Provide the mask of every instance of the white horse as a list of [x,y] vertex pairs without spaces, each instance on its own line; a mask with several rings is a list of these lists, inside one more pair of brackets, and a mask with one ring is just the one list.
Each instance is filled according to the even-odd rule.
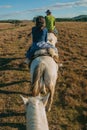
[[27,130],[49,130],[48,123],[46,115],[45,108],[46,105],[48,100],[49,94],[47,96],[43,97],[38,96],[36,97],[32,97],[28,98],[28,99],[23,97],[23,96],[20,95],[23,100],[26,107],[26,122]]
[[[48,56],[40,56],[36,58],[31,62],[30,68],[31,80],[33,88],[32,92],[33,94],[33,96],[37,96],[44,88],[47,88],[50,93],[49,101],[49,105],[48,110],[49,111],[51,110],[51,106],[53,101],[53,99],[55,88],[57,77],[58,68],[58,64],[56,63],[52,57]],[[57,41],[57,39],[53,33],[49,34],[51,35],[48,34],[49,39],[47,39],[55,45]]]

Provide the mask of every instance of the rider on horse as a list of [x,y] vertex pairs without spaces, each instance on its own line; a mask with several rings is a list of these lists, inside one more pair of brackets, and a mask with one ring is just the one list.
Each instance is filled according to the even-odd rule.
[[58,32],[55,26],[55,21],[56,21],[54,16],[52,14],[50,10],[48,10],[44,13],[46,13],[45,19],[46,25],[47,30],[48,28],[48,32],[51,32],[55,34],[56,36],[58,33]]
[[28,50],[26,54],[26,58],[27,58],[25,62],[28,64],[31,62],[29,61],[33,61],[32,60],[36,55],[38,56],[41,54],[38,55],[35,53],[40,50],[42,56],[42,54],[41,50],[43,50],[45,51],[45,53],[49,53],[49,56],[50,54],[53,58],[55,56],[53,56],[54,54],[57,58],[58,56],[58,51],[56,47],[51,44],[47,42],[47,37],[48,31],[46,27],[45,26],[45,20],[43,16],[38,16],[36,19],[36,26],[32,28],[32,40],[33,42],[31,46]]

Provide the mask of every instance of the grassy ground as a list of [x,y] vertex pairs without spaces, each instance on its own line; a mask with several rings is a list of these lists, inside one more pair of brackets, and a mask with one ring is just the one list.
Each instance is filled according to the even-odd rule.
[[[63,67],[59,69],[58,78],[54,97],[54,101],[53,103],[51,112],[47,113],[47,116],[49,124],[50,130],[87,130],[87,75],[87,22],[59,22],[61,23],[56,23],[57,28],[59,32],[58,37],[58,42],[57,47],[59,51],[60,59],[63,63]],[[23,103],[19,95],[21,94],[25,96],[26,97],[31,94],[30,93],[30,86],[31,88],[30,80],[30,76],[28,67],[21,64],[24,60],[26,51],[30,45],[32,40],[31,41],[31,37],[28,37],[28,33],[29,34],[34,23],[30,22],[28,23],[22,23],[18,25],[16,25],[8,23],[0,23],[0,130],[25,130],[26,128],[25,111]]]

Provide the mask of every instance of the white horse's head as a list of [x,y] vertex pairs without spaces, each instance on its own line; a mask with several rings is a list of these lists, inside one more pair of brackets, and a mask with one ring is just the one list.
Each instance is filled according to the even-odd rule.
[[43,97],[39,96],[26,98],[21,95],[19,96],[21,97],[23,101],[27,108],[30,102],[32,105],[32,106],[36,106],[37,102],[38,103],[40,104],[38,105],[43,104],[44,108],[45,107],[48,101],[49,95],[51,94],[47,94],[47,95]]
[[46,115],[45,108],[46,105],[48,100],[49,94],[47,96],[43,97],[38,96],[34,97],[32,97],[28,98],[28,99],[23,97],[23,96],[20,95],[23,101],[26,106],[26,126],[27,130],[49,130],[48,123]]
[[54,46],[56,45],[57,41],[57,37],[52,33],[48,33],[47,39],[47,43],[48,42]]

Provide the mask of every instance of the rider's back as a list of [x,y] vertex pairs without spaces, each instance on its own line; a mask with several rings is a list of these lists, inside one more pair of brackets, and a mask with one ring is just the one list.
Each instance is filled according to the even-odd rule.
[[36,26],[32,28],[32,39],[33,43],[35,43],[43,41],[47,42],[47,28],[44,27],[43,29],[38,29],[38,26],[37,28]]
[[45,18],[46,22],[46,26],[48,30],[49,31],[53,31],[55,27],[54,25],[55,21],[55,17],[51,15],[47,15]]

